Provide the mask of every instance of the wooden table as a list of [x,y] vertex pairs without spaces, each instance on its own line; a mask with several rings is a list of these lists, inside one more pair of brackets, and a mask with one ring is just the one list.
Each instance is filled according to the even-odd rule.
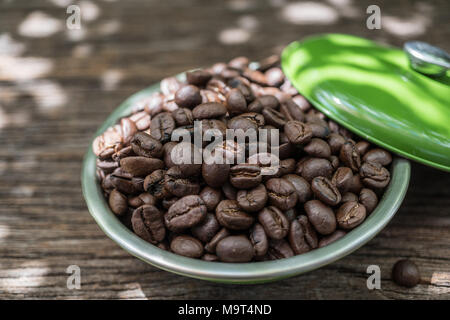
[[[307,7],[281,0],[263,1],[185,1],[82,1],[82,30],[67,30],[65,0],[27,1],[0,1],[0,298],[26,299],[107,298],[187,299],[208,298],[236,299],[390,299],[394,298],[431,299],[450,298],[450,175],[415,163],[412,168],[412,179],[407,197],[393,221],[374,239],[353,254],[321,269],[292,279],[256,286],[231,286],[189,279],[156,269],[131,256],[106,237],[90,216],[81,193],[80,172],[82,158],[96,129],[110,112],[130,94],[167,76],[195,67],[244,55],[259,59],[278,51],[289,42],[313,33],[334,32],[350,33],[397,45],[411,38],[426,40],[450,51],[450,3],[446,0],[424,2],[412,1],[375,1],[381,7],[383,27],[380,31],[365,28],[366,9],[373,1],[321,1]],[[397,260],[406,257],[413,259],[422,271],[422,283],[413,289],[400,288],[391,281],[390,269]],[[380,265],[382,274],[381,290],[368,290],[366,268],[371,264]],[[68,290],[66,269],[70,264],[81,267],[81,290]],[[310,23],[301,25],[298,16],[308,10]]]

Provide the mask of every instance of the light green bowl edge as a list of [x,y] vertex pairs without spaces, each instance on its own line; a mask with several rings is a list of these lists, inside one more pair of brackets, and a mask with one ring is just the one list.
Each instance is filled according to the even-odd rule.
[[[105,234],[125,250],[143,261],[161,269],[181,275],[199,279],[217,282],[239,284],[253,284],[278,280],[290,277],[316,269],[333,262],[353,252],[370,240],[383,229],[392,218],[400,206],[406,194],[410,178],[411,167],[408,160],[396,157],[393,161],[391,181],[384,195],[378,205],[365,222],[334,243],[307,253],[282,260],[236,264],[203,261],[180,256],[161,249],[141,239],[125,227],[110,210],[96,177],[96,157],[93,152],[90,143],[84,158],[81,175],[82,191],[90,213]],[[159,90],[159,83],[140,91],[126,99],[107,119],[98,130],[92,140],[112,125],[116,123],[118,119],[131,113],[133,107],[137,101]],[[184,78],[182,73],[178,78]]]

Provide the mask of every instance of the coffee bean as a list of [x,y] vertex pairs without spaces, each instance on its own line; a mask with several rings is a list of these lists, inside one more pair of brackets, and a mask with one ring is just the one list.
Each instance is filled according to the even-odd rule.
[[331,151],[330,147],[327,142],[321,139],[317,138],[313,138],[304,148],[304,151],[309,155],[313,157],[322,158],[329,158],[331,155]]
[[225,227],[232,230],[245,230],[249,228],[253,224],[254,220],[253,216],[242,210],[238,205],[237,200],[222,200],[216,208],[216,217],[220,224]]
[[364,162],[359,171],[361,178],[362,183],[366,186],[372,188],[382,188],[386,187],[389,183],[390,179],[390,175],[389,171],[380,164],[375,162]]
[[144,205],[134,210],[131,221],[133,230],[139,237],[151,243],[155,244],[161,241],[165,238],[166,232],[164,225],[162,213],[153,205]]
[[361,204],[357,202],[353,201],[348,201],[343,204],[338,210],[336,214],[336,219],[338,224],[340,228],[347,230],[353,229],[354,228],[363,222],[366,216],[366,208]]
[[169,112],[162,112],[153,117],[151,121],[150,128],[150,132],[152,137],[158,140],[163,143],[168,142],[170,139],[173,131],[176,126],[175,121]]
[[420,273],[418,268],[416,264],[412,261],[407,259],[404,259],[397,262],[394,266],[392,272],[392,277],[395,282],[399,285],[411,288],[419,284],[420,280]]
[[283,114],[279,112],[274,109],[266,107],[267,108],[263,108],[262,113],[264,117],[265,121],[268,125],[272,125],[277,128],[283,128],[286,122],[286,120]]
[[216,249],[216,253],[220,260],[224,262],[247,262],[251,261],[254,256],[254,249],[251,242],[248,239],[248,238],[242,235],[235,236],[230,236],[223,239],[218,243]]
[[339,158],[337,156],[333,155],[331,155],[328,159],[330,162],[334,170],[338,169],[338,168],[340,164]]
[[256,222],[250,231],[249,237],[254,249],[255,255],[257,257],[262,257],[266,255],[268,248],[268,239],[266,234],[262,225]]
[[350,201],[356,201],[357,203],[358,199],[358,196],[355,194],[351,192],[349,192],[345,193],[342,197],[341,203],[342,201],[342,203]]
[[251,189],[247,190],[240,190],[237,192],[236,199],[238,203],[239,207],[248,212],[257,212],[261,210],[265,205],[268,199],[267,190],[263,184],[259,184],[259,185]]
[[359,141],[359,142],[355,144],[355,146],[357,150],[361,157],[363,157],[367,152],[370,147],[370,143],[369,143],[366,141]]
[[232,115],[234,115],[244,113],[248,111],[247,108],[247,102],[244,96],[240,90],[238,89],[231,89],[228,93],[226,97],[227,100],[227,104],[226,104],[228,112]]
[[282,176],[294,173],[296,167],[296,163],[295,159],[291,158],[287,159],[285,159],[280,161],[279,171],[277,175],[280,176]]
[[341,195],[339,191],[333,183],[328,179],[324,177],[314,177],[311,183],[311,188],[316,198],[317,198],[327,205],[334,206],[340,203],[341,199]]
[[121,193],[118,190],[114,189],[110,192],[109,199],[109,205],[111,209],[112,212],[119,216],[124,214],[127,210],[128,209],[126,196]]
[[385,166],[389,165],[392,161],[392,157],[390,153],[385,150],[378,148],[371,150],[364,155],[363,160],[365,162],[374,162],[378,163],[383,166]]
[[258,130],[259,126],[263,126],[265,124],[264,119],[264,118],[261,114],[253,113],[247,113],[239,115],[233,118],[228,121],[227,125],[229,129],[237,130],[240,129],[244,131],[245,132],[248,130]]
[[361,162],[360,155],[354,143],[352,142],[345,142],[341,148],[339,156],[340,160],[348,167],[350,167],[353,171],[358,172],[359,169],[361,165]]
[[301,176],[309,182],[311,182],[314,177],[321,176],[325,177],[329,179],[332,178],[333,168],[329,160],[321,158],[310,158],[305,161],[302,166],[301,172]]
[[287,137],[291,143],[296,144],[305,144],[311,140],[312,136],[312,132],[310,126],[301,122],[294,120],[292,120],[285,123],[284,127],[284,131]]
[[136,208],[146,204],[151,205],[156,205],[157,200],[156,199],[154,196],[146,192],[145,193],[141,193],[140,195],[133,197],[129,198],[128,201],[128,205],[134,208]]
[[328,138],[328,143],[333,154],[338,154],[340,151],[343,145],[346,141],[346,140],[344,137],[337,133],[331,133]]
[[204,163],[202,166],[202,176],[206,183],[211,187],[215,188],[222,187],[228,179],[230,170],[230,164],[208,164]]
[[144,181],[144,190],[151,194],[153,196],[158,200],[160,200],[167,196],[168,196],[168,192],[165,187],[165,177],[166,171],[164,170],[156,170],[146,177]]
[[177,90],[175,94],[175,103],[181,108],[193,108],[199,104],[200,104],[202,99],[200,94],[200,90],[196,86],[192,85],[186,85]]
[[339,167],[334,173],[331,181],[338,189],[341,193],[345,193],[348,189],[349,191],[352,181],[353,177],[353,173],[351,169],[347,167]]
[[220,103],[210,102],[208,103],[204,103],[200,104],[193,109],[192,112],[193,118],[202,120],[203,119],[208,119],[219,118],[225,115],[226,115],[227,111],[226,106]]
[[237,189],[232,186],[229,182],[226,182],[222,187],[222,191],[227,199],[232,200],[236,200],[237,196]]
[[186,79],[189,84],[196,86],[203,86],[212,78],[212,74],[206,70],[194,70],[196,71],[186,72]]
[[258,213],[258,221],[263,227],[266,233],[270,238],[275,239],[280,239],[284,238],[287,234],[289,229],[289,222],[282,212],[277,208],[272,206],[268,206]]
[[131,141],[131,146],[135,154],[140,156],[152,158],[157,158],[161,157],[162,153],[162,144],[157,140],[150,135],[146,133],[142,132],[137,132],[133,137]]
[[359,194],[363,187],[364,187],[362,183],[361,178],[359,174],[358,174],[353,175],[353,176],[348,189],[350,193],[351,192],[357,194]]
[[239,164],[234,166],[230,170],[230,182],[235,188],[240,189],[248,189],[253,188],[260,184],[262,180],[261,172],[261,168],[257,165],[253,164]]
[[336,230],[336,231],[329,235],[322,238],[319,242],[319,243],[318,247],[321,248],[330,244],[338,240],[347,234],[346,233],[346,232],[342,230]]
[[324,139],[328,138],[330,131],[326,123],[308,122],[308,126],[309,126],[312,133],[312,137]]
[[219,261],[219,260],[218,256],[214,255],[215,254],[205,253],[201,258],[202,260],[211,262],[215,262]]
[[378,198],[376,194],[373,190],[367,188],[363,188],[360,193],[359,196],[359,202],[363,204],[366,209],[367,213],[369,214],[374,210],[378,203]]
[[312,196],[312,191],[310,185],[304,178],[299,176],[295,174],[288,174],[281,177],[285,179],[291,183],[294,187],[297,193],[298,199],[298,203],[303,203],[309,200]]
[[161,203],[163,208],[167,210],[176,202],[180,199],[177,197],[172,197],[170,198],[166,198],[162,199]]
[[173,161],[172,158],[172,151],[173,149],[178,143],[174,141],[171,141],[164,144],[163,149],[163,157],[164,163],[167,168],[169,168],[176,165]]
[[327,206],[318,200],[311,200],[305,203],[304,208],[307,214],[309,220],[314,227],[316,231],[323,235],[328,235],[334,232],[336,228],[336,219],[333,210],[328,206]]
[[164,168],[164,163],[162,160],[154,158],[150,158],[139,156],[134,156],[132,157],[127,157],[120,160],[120,165],[123,170],[129,173],[133,176],[137,177],[141,176],[145,176],[151,173],[156,170]]
[[203,200],[208,211],[213,212],[215,212],[215,209],[220,201],[222,200],[222,194],[220,190],[218,189],[213,188],[209,186],[205,186],[201,191],[199,195],[202,199]]
[[168,191],[173,195],[179,197],[183,197],[189,195],[194,195],[199,193],[200,189],[200,185],[197,181],[196,177],[188,174],[178,166],[170,168],[165,174],[164,181],[164,188]]
[[297,193],[293,185],[288,180],[279,178],[272,178],[266,182],[266,187],[268,192],[269,202],[273,205],[277,207],[282,210],[287,210],[294,207],[298,201]]
[[203,201],[199,196],[195,195],[189,195],[180,199],[171,206],[168,211],[164,216],[166,227],[170,230],[174,232],[181,231],[185,229],[190,228],[200,223],[205,219],[207,211],[206,207]]
[[111,183],[115,189],[116,188],[119,191],[125,194],[134,194],[139,193],[144,191],[143,186],[144,179],[140,178],[136,178],[134,177],[132,178],[120,175],[116,175],[114,172],[112,175],[111,173]]
[[[293,220],[290,226],[288,239],[291,247],[295,254],[300,254],[305,253],[313,249],[311,242],[317,246],[317,236],[315,235],[315,231],[311,228],[307,229],[306,225],[302,225],[298,220]],[[311,239],[315,239],[312,242]],[[310,232],[310,234],[306,233]]]
[[192,258],[198,258],[202,256],[203,252],[203,246],[201,242],[195,238],[187,235],[181,235],[176,237],[171,241],[170,245],[170,249],[175,253],[184,256]]
[[270,260],[281,259],[288,258],[294,256],[294,253],[292,249],[287,241],[283,239],[278,240],[276,239],[270,239],[269,242],[269,247],[267,255]]
[[220,226],[214,214],[208,213],[203,221],[199,224],[193,227],[191,230],[193,236],[205,243],[209,242],[219,230]]
[[205,250],[209,252],[210,253],[215,253],[216,251],[216,247],[218,243],[219,242],[230,235],[230,233],[226,228],[222,228],[205,246]]
[[192,125],[194,122],[192,112],[190,109],[186,108],[179,108],[173,111],[172,112],[172,116],[178,126],[183,126]]

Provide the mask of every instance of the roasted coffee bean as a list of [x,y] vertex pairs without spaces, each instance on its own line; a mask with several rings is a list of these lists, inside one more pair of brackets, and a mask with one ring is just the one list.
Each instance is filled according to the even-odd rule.
[[234,58],[228,62],[228,66],[231,68],[243,71],[244,70],[247,68],[250,62],[250,61],[247,57],[241,56]]
[[[233,166],[230,170],[230,182],[235,188],[240,189],[248,189],[253,188],[260,184],[262,180],[261,169],[258,165],[254,164],[240,164]],[[220,173],[223,174],[223,172]]]
[[181,235],[176,237],[171,241],[170,245],[170,249],[175,253],[184,256],[192,258],[198,258],[202,256],[203,252],[203,246],[201,242],[195,238],[187,235]]
[[291,143],[296,144],[304,144],[308,143],[311,139],[312,137],[312,133],[311,129],[309,125],[295,120],[292,120],[285,123],[284,127],[284,131],[287,137]]
[[158,140],[163,143],[168,142],[170,139],[172,133],[176,126],[175,121],[169,112],[161,112],[151,119],[150,129],[150,133],[152,137]]
[[115,161],[110,161],[104,160],[102,161],[98,159],[97,160],[96,162],[97,168],[101,169],[103,173],[107,174],[111,173],[116,169],[119,167],[119,163]]
[[172,158],[172,153],[171,153],[173,149],[178,143],[173,141],[171,141],[163,145],[163,157],[164,163],[167,168],[169,168],[176,165],[173,161]]
[[158,200],[160,200],[167,196],[168,196],[168,192],[165,188],[165,177],[166,171],[164,170],[156,170],[146,177],[144,181],[144,190],[151,194],[153,196]]
[[377,148],[371,150],[364,155],[363,160],[365,162],[374,162],[378,163],[383,166],[385,166],[389,165],[392,161],[392,157],[390,153],[383,149]]
[[337,156],[333,155],[331,155],[328,159],[330,162],[334,170],[338,169],[338,168],[340,164],[339,158]]
[[340,160],[348,167],[352,169],[354,172],[358,172],[359,169],[361,165],[361,160],[360,155],[354,143],[352,142],[345,142],[341,148],[339,156]]
[[249,237],[254,249],[255,255],[257,257],[262,257],[266,255],[268,248],[268,239],[266,234],[262,225],[256,222],[250,231]]
[[351,192],[346,192],[343,196],[342,194],[342,199],[341,201],[342,203],[350,201],[356,201],[357,203],[358,199],[358,196],[355,194]]
[[225,227],[232,230],[245,230],[249,228],[253,224],[254,220],[253,216],[242,210],[239,206],[237,200],[222,200],[216,208],[216,217],[220,224]]
[[363,187],[364,187],[363,185],[359,174],[354,174],[356,175],[353,175],[351,182],[349,186],[348,191],[357,194],[359,194]]
[[407,259],[404,259],[397,262],[394,266],[392,272],[392,277],[395,283],[399,285],[411,288],[419,284],[420,280],[420,273],[418,268],[416,264],[412,261]]
[[304,178],[299,176],[295,174],[288,174],[281,177],[285,179],[291,183],[294,187],[296,191],[298,198],[298,203],[303,203],[309,200],[312,196],[312,191],[310,185]]
[[305,203],[304,208],[307,214],[309,220],[314,227],[317,232],[323,235],[327,235],[333,233],[336,228],[336,219],[333,210],[328,206],[327,206],[318,200],[311,200]]
[[304,151],[309,155],[313,157],[322,158],[329,158],[331,155],[331,151],[330,147],[327,142],[321,139],[317,138],[313,138],[304,148]]
[[196,146],[189,142],[181,142],[174,146],[171,151],[170,154],[172,162],[176,165],[185,176],[199,176],[201,172],[201,163],[198,163],[202,156],[201,151]]
[[164,168],[164,163],[162,160],[154,158],[150,158],[139,156],[134,156],[125,158],[120,160],[120,165],[123,170],[129,173],[133,176],[145,176],[151,173],[156,170]]
[[261,111],[265,108],[277,109],[279,106],[279,102],[277,98],[272,95],[262,95],[253,101],[248,107],[249,111],[252,112],[261,113]]
[[247,108],[247,102],[244,96],[240,90],[238,89],[232,89],[227,93],[226,98],[226,105],[227,109],[230,114],[230,115],[234,115],[244,113],[248,111]]
[[359,171],[361,178],[362,183],[366,186],[372,188],[382,188],[386,187],[389,183],[390,179],[390,175],[389,171],[380,164],[375,162],[364,162],[361,167]]
[[122,176],[119,176],[113,173],[111,176],[110,181],[114,188],[123,193],[128,195],[133,194],[139,193],[144,191],[143,186],[144,179],[142,178],[134,178],[136,177],[131,178]]
[[359,196],[359,202],[364,205],[368,214],[369,214],[374,210],[378,203],[378,198],[376,194],[373,190],[367,188],[363,188],[360,193]]
[[287,121],[294,120],[302,122],[305,120],[305,116],[302,110],[296,102],[292,99],[287,99],[280,107],[280,111],[285,117]]
[[196,71],[186,72],[186,79],[189,84],[196,86],[203,86],[212,78],[212,74],[206,70],[194,70]]
[[228,128],[231,129],[235,130],[242,129],[244,132],[248,130],[258,130],[259,127],[264,125],[265,123],[264,117],[261,114],[249,112],[250,113],[245,113],[230,119],[227,124]]
[[305,253],[317,247],[318,243],[317,236],[315,232],[309,224],[307,219],[304,215],[302,221],[297,220],[291,221],[288,238],[291,247],[295,254],[300,254]]
[[328,138],[330,131],[325,122],[325,124],[314,122],[308,122],[308,125],[312,133],[312,137],[314,137],[324,139]]
[[278,240],[276,239],[270,239],[269,242],[269,246],[267,255],[270,260],[281,259],[288,258],[294,256],[294,253],[292,249],[287,241],[283,239]]
[[[311,182],[314,177],[321,176],[325,177],[329,179],[332,178],[333,168],[329,160],[321,158],[310,158],[305,161],[302,165],[301,176],[309,182]],[[300,162],[298,165],[299,166]]]
[[217,244],[219,242],[230,235],[230,233],[226,228],[222,228],[205,246],[205,250],[210,253],[215,253]]
[[165,174],[164,181],[164,188],[168,191],[173,195],[179,197],[185,197],[183,196],[198,194],[200,191],[200,184],[198,183],[196,178],[191,175],[187,174],[178,166],[174,166],[169,169]]
[[177,90],[175,94],[175,103],[181,108],[193,108],[199,104],[201,103],[202,99],[199,88],[193,85],[186,85]]
[[112,212],[119,216],[124,214],[127,210],[128,209],[126,196],[121,193],[118,190],[114,189],[110,192],[109,199],[109,208],[110,206]]
[[318,247],[321,248],[330,244],[338,240],[347,234],[346,233],[346,232],[342,230],[336,230],[336,231],[329,235],[322,238],[319,242],[319,243]]
[[200,223],[205,219],[207,211],[206,207],[203,201],[199,196],[195,195],[189,195],[180,199],[171,206],[167,212],[164,217],[166,226],[170,231],[177,232],[181,231],[185,229],[190,228]]
[[172,197],[170,198],[164,198],[161,202],[163,208],[167,210],[176,202],[180,199],[177,197]]
[[335,185],[328,179],[324,177],[314,177],[311,183],[311,188],[316,198],[320,200],[324,203],[331,206],[335,206],[341,202],[341,194]]
[[203,221],[199,224],[193,227],[191,230],[193,236],[205,243],[209,242],[219,230],[221,227],[216,218],[214,214],[208,213]]
[[361,157],[363,157],[367,152],[370,147],[370,143],[366,141],[359,141],[359,142],[355,144],[355,146],[357,150]]
[[348,189],[349,191],[352,181],[353,177],[353,173],[351,169],[347,167],[339,167],[334,173],[331,181],[338,189],[341,193],[345,193]]
[[230,236],[223,239],[218,243],[216,249],[216,253],[220,260],[224,262],[248,262],[252,260],[254,256],[254,249],[252,244],[246,236],[242,235],[238,235],[236,236]]
[[146,192],[142,193],[137,196],[132,197],[128,198],[127,202],[130,207],[136,208],[146,204],[151,205],[155,205],[157,201],[155,197]]
[[237,192],[236,199],[238,203],[239,207],[248,212],[257,212],[263,209],[268,199],[267,190],[263,184],[259,184],[259,185],[251,189],[247,190],[240,190]]
[[278,176],[283,176],[285,175],[294,173],[296,167],[296,163],[295,159],[291,158],[287,159],[285,159],[280,161]]
[[269,202],[273,205],[277,207],[282,210],[287,210],[294,207],[298,201],[297,193],[292,183],[285,179],[277,178],[272,178],[266,182],[266,186],[268,193]]
[[199,195],[202,199],[204,202],[206,206],[208,211],[213,212],[214,212],[218,204],[222,199],[222,194],[220,190],[218,189],[213,188],[209,186],[205,186],[201,191]]
[[192,111],[190,109],[186,108],[179,108],[173,111],[172,112],[172,116],[178,126],[183,126],[192,125],[194,120],[193,119]]
[[289,222],[282,212],[277,208],[273,206],[269,206],[261,210],[258,215],[258,221],[263,227],[268,237],[275,239],[280,239],[284,238],[287,234],[289,229]]
[[151,205],[144,205],[134,210],[131,221],[133,230],[139,237],[151,243],[155,244],[163,240],[166,234],[166,230],[164,226],[163,217],[162,213],[155,206]]
[[289,222],[291,222],[296,219],[298,214],[296,208],[291,208],[293,209],[290,209],[284,212],[284,214],[286,218]]
[[236,200],[237,196],[237,189],[235,188],[227,181],[222,187],[222,191],[227,199],[230,200]]
[[331,133],[328,138],[328,143],[333,154],[339,154],[340,151],[343,145],[346,141],[346,140],[344,137],[337,133]]
[[144,132],[137,132],[133,137],[131,141],[131,146],[135,154],[140,156],[152,158],[157,158],[161,157],[163,150],[162,144],[157,140],[150,135]]
[[206,183],[211,187],[215,188],[222,187],[228,180],[230,169],[230,164],[208,164],[204,163],[202,166],[202,176]]
[[336,219],[338,224],[340,228],[347,230],[353,229],[354,228],[363,222],[366,216],[366,208],[361,204],[357,202],[352,201],[348,201],[343,204],[338,210],[336,214]]
[[204,103],[200,104],[193,109],[192,112],[193,118],[202,120],[203,119],[210,119],[219,118],[227,114],[227,108],[222,104],[220,103],[210,102],[208,103]]
[[264,117],[265,121],[266,124],[271,125],[272,125],[277,128],[283,128],[286,122],[286,120],[283,114],[279,112],[274,109],[265,107],[267,108],[263,108],[262,113]]

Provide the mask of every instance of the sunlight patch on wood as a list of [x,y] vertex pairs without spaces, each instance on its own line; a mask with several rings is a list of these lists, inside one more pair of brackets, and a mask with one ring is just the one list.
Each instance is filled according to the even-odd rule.
[[40,11],[36,11],[31,13],[19,24],[18,29],[18,33],[23,36],[27,37],[38,38],[48,37],[62,30],[63,28],[63,21],[52,17],[45,13]]
[[336,23],[339,19],[339,15],[337,11],[333,8],[327,5],[321,3],[309,2],[297,2],[293,3],[289,3],[288,5],[284,6],[281,12],[282,18],[289,22],[293,24],[300,25],[327,25]]

